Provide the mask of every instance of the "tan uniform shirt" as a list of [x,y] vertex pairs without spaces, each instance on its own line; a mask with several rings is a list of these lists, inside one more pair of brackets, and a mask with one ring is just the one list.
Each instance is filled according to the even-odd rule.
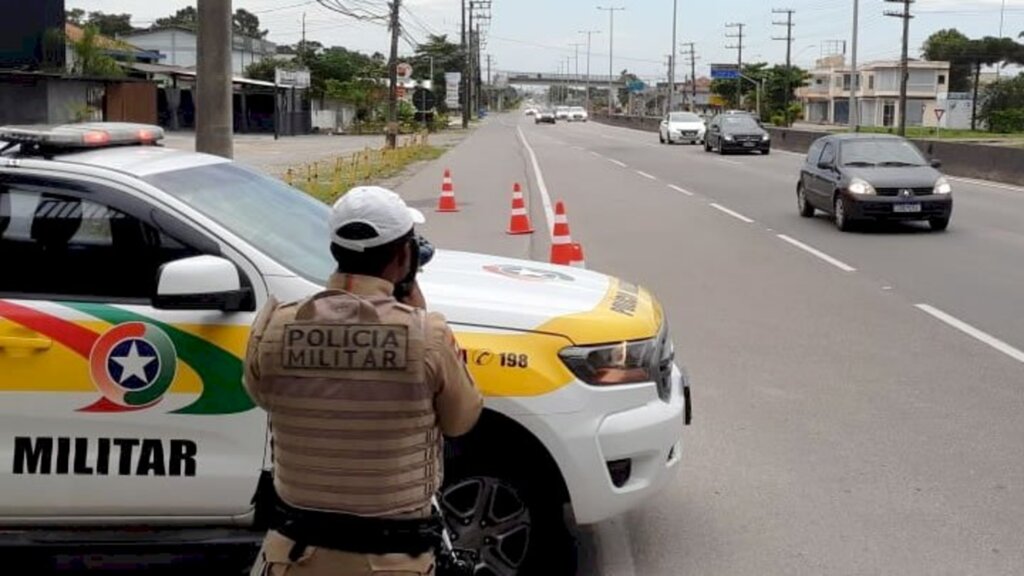
[[297,302],[282,304],[272,301],[259,313],[249,340],[244,379],[247,390],[257,404],[268,412],[271,424],[277,494],[285,503],[300,508],[386,518],[417,518],[429,516],[432,498],[442,481],[442,435],[459,436],[469,431],[478,419],[484,402],[463,362],[458,345],[443,316],[401,304],[393,298],[393,284],[379,278],[336,274],[330,279],[327,290]]

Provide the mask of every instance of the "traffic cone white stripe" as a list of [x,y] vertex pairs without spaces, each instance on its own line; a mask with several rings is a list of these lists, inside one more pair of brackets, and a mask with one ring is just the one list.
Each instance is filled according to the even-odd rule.
[[512,211],[512,215],[515,216],[522,216],[527,214],[527,210],[520,208],[518,209],[513,209]]

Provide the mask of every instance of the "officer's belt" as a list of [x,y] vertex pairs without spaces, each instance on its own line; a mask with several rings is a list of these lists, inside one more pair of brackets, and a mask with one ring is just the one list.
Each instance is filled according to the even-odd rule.
[[403,553],[415,556],[437,550],[442,538],[442,521],[436,513],[429,518],[405,520],[370,518],[337,513],[301,510],[278,502],[278,520],[274,529],[296,543],[291,554],[297,560],[307,546],[311,546],[360,554],[381,554]]

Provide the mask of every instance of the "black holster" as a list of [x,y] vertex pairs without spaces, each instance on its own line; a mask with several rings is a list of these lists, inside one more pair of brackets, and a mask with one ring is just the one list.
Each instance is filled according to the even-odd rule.
[[272,528],[297,543],[291,554],[296,559],[302,555],[305,547],[310,546],[361,554],[386,554],[401,553],[417,556],[426,553],[439,553],[442,541],[442,520],[437,514],[425,519],[403,520],[368,518],[344,514],[302,510],[278,502],[277,518]]

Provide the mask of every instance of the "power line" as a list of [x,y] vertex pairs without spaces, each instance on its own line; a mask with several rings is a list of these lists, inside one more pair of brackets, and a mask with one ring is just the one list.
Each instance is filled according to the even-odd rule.
[[908,60],[909,26],[910,21],[913,17],[910,13],[910,6],[916,0],[883,0],[888,3],[899,3],[903,5],[903,9],[901,12],[893,11],[886,11],[884,15],[902,19],[903,23],[902,49],[901,60],[901,76],[899,106],[899,117],[898,132],[901,137],[906,135],[907,84],[909,79]]
[[691,72],[691,94],[690,111],[692,112],[696,110],[696,99],[697,95],[696,76],[696,60],[699,59],[695,50],[695,42],[690,42],[686,43],[682,43],[683,46],[689,46],[689,50],[680,52],[680,55],[689,57]]
[[794,24],[793,17],[795,10],[791,9],[772,9],[773,14],[786,14],[786,22],[773,21],[773,25],[778,26],[785,26],[787,30],[785,38],[773,37],[773,40],[779,40],[786,41],[786,91],[784,101],[784,116],[788,126],[789,114],[789,110],[792,90],[791,81],[792,74],[791,61],[791,55],[794,38],[792,33]]
[[737,106],[741,105],[743,81],[742,77],[743,53],[743,30],[746,25],[742,23],[728,23],[725,28],[738,28],[739,32],[736,34],[725,33],[727,38],[738,38],[738,43],[734,45],[727,45],[726,48],[731,50],[735,48],[738,52],[737,83]]

